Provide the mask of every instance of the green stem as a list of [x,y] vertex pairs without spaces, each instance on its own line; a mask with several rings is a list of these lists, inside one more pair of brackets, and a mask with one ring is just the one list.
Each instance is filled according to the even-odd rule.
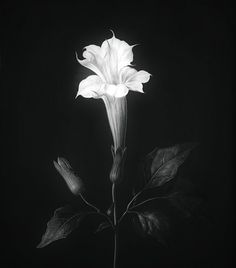
[[116,268],[117,252],[117,247],[118,231],[117,233],[118,229],[117,221],[116,206],[116,198],[115,183],[113,183],[112,186],[112,194],[113,210],[113,216],[114,232],[114,247],[113,268]]
[[142,189],[141,191],[136,194],[131,200],[128,204],[126,210],[126,211],[129,210],[130,206],[133,202],[143,191]]
[[123,213],[118,221],[118,225],[120,223],[124,216],[128,213],[129,213],[129,209],[134,200],[144,191],[142,190],[135,195],[134,196],[128,204],[126,209],[124,213]]
[[80,196],[81,198],[84,202],[85,203],[89,206],[95,210],[99,213],[100,213],[100,210],[98,208],[87,201],[81,193]]
[[139,203],[129,208],[130,209],[136,208],[137,207],[148,202],[158,199],[165,199],[168,197],[164,196],[157,196],[159,197],[150,198]]
[[117,254],[117,241],[118,235],[117,230],[115,230],[114,235],[114,253],[113,264],[113,268],[114,268],[118,267],[116,266]]
[[95,210],[96,210],[96,214],[97,213],[100,215],[105,217],[110,224],[111,224],[112,228],[114,228],[113,222],[111,220],[106,214],[101,212],[97,207],[88,202],[82,194],[80,194],[81,199],[90,207]]

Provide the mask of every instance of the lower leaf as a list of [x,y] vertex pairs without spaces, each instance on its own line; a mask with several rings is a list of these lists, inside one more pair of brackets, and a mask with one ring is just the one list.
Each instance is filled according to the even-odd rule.
[[56,209],[53,216],[49,221],[47,224],[46,232],[45,233],[42,237],[41,241],[37,247],[38,248],[42,248],[57,240],[65,238],[76,228],[77,228],[79,224],[82,219],[87,213],[83,212],[84,213],[76,213],[68,206],[67,206]]

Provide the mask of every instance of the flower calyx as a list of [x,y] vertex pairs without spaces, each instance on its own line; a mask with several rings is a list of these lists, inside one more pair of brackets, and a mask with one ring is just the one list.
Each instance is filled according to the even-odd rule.
[[110,179],[112,183],[116,183],[116,184],[121,182],[123,177],[123,172],[124,164],[126,156],[126,147],[122,148],[123,147],[119,147],[115,152],[113,147],[112,145],[113,164],[110,173]]

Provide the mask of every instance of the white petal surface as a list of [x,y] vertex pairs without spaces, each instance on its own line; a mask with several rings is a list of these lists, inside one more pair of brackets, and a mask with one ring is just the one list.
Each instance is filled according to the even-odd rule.
[[127,82],[136,82],[145,83],[149,81],[151,74],[150,74],[147,72],[142,70],[140,71],[139,71],[133,74],[129,77],[128,78],[126,81]]
[[104,82],[106,81],[104,75],[102,71],[104,63],[103,57],[103,53],[100,47],[95,45],[90,45],[85,47],[85,52],[84,50],[83,55],[84,59],[82,60],[78,59],[78,56],[77,58],[78,62],[85,67],[91,70],[99,76]]
[[150,74],[148,72],[141,70],[142,71],[137,71],[133,68],[129,67],[126,67],[122,69],[120,73],[120,81],[126,85],[129,89],[133,91],[137,91],[143,93],[143,87],[142,83],[144,83],[148,82],[150,78]]
[[101,48],[102,49],[105,56],[108,61],[111,62],[114,60],[116,61],[112,63],[117,65],[117,72],[119,72],[119,70],[125,66],[129,65],[133,60],[133,54],[132,50],[133,46],[127,45],[129,44],[124,41],[122,41],[118,39],[113,35],[113,37],[103,42]]
[[105,88],[105,90],[106,94],[107,94],[116,98],[118,98],[126,96],[128,92],[128,88],[123,84],[114,85],[112,84],[107,84]]
[[136,91],[141,93],[145,93],[143,91],[143,87],[142,83],[135,81],[131,82],[128,82],[125,84],[128,88],[129,90]]
[[100,78],[100,77],[96,75],[93,75],[89,76],[80,82],[78,92],[76,97],[78,97],[80,95],[86,98],[97,98],[101,97],[102,94],[104,94],[104,88],[105,84],[104,83]]
[[119,79],[121,83],[126,83],[126,80],[127,82],[129,78],[130,78],[138,72],[133,68],[126,66],[127,67],[123,67],[120,71],[119,75]]
[[142,83],[148,82],[150,78],[150,74],[144,70],[137,71],[129,66],[133,60],[133,55],[132,48],[134,48],[124,41],[117,39],[113,33],[112,38],[105,40],[101,46],[93,45],[86,46],[83,54],[84,60],[77,59],[80,64],[91,70],[98,75],[93,75],[82,81],[79,86],[79,90],[77,96],[81,95],[87,98],[96,98],[100,97],[104,94],[118,98],[126,96],[129,90],[143,92],[143,87]]

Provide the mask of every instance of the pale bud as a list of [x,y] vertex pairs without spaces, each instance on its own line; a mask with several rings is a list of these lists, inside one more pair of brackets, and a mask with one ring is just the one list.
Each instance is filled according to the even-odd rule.
[[69,188],[74,195],[78,195],[81,194],[84,189],[83,183],[79,176],[76,175],[73,170],[69,163],[66,159],[59,157],[58,156],[57,162],[55,161],[53,161],[55,167],[59,173],[64,179]]

